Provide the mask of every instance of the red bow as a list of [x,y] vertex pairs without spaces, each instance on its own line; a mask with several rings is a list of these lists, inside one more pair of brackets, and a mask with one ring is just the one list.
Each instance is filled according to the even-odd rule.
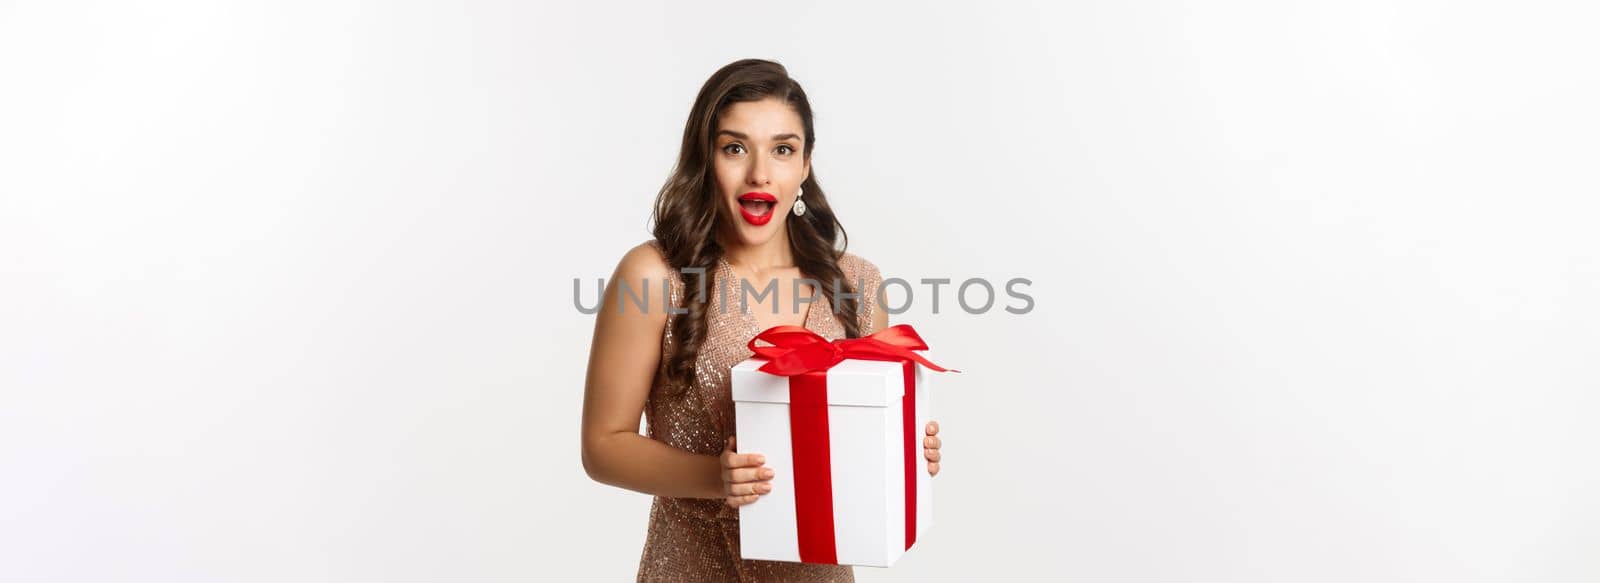
[[[789,325],[774,326],[759,334],[748,342],[748,347],[756,356],[768,359],[767,363],[759,367],[760,371],[780,376],[793,376],[808,372],[825,371],[845,359],[854,359],[903,362],[912,361],[938,372],[959,372],[952,369],[946,369],[928,360],[916,351],[929,349],[927,345],[911,326],[900,323],[865,337],[830,341],[804,327]],[[767,341],[771,346],[758,346],[757,341]]]

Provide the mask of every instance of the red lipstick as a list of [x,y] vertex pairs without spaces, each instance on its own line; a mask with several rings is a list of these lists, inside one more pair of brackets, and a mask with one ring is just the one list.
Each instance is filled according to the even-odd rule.
[[739,197],[741,215],[747,223],[756,226],[761,226],[767,224],[775,214],[774,210],[777,202],[777,197],[769,193],[756,191],[745,193]]

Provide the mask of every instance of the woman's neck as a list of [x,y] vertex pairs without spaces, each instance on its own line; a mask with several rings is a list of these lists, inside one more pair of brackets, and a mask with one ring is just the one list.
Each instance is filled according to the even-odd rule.
[[[725,259],[730,263],[750,274],[759,276],[775,269],[794,267],[794,258],[786,232],[780,230],[778,234],[759,246],[724,242],[723,246]],[[724,238],[725,242],[732,238]]]

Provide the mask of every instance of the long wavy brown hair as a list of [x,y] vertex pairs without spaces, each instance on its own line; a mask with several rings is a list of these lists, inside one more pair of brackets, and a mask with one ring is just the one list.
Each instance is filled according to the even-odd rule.
[[[715,235],[723,228],[712,161],[720,116],[731,104],[777,98],[790,106],[802,120],[804,131],[803,157],[810,161],[816,142],[812,109],[803,89],[779,62],[747,58],[722,67],[705,82],[695,100],[686,123],[677,164],[656,198],[653,215],[653,235],[665,252],[668,263],[684,277],[686,313],[676,316],[671,328],[676,341],[666,360],[665,372],[669,386],[682,388],[692,385],[698,355],[707,336],[711,298],[698,296],[701,290],[712,294],[717,263],[724,253]],[[850,338],[859,337],[859,300],[849,297],[834,303],[834,281],[844,293],[857,293],[852,284],[845,280],[839,262],[848,244],[847,234],[831,209],[814,165],[803,185],[806,214],[785,221],[795,263],[803,275],[819,282],[816,287],[826,305],[852,317],[838,318]]]

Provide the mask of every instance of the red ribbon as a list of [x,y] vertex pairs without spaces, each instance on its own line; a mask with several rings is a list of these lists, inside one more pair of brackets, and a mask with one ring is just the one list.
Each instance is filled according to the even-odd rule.
[[[900,323],[865,337],[830,341],[803,327],[788,325],[775,326],[757,335],[747,345],[757,357],[769,360],[757,370],[789,378],[790,400],[791,444],[794,463],[797,527],[801,562],[837,564],[833,517],[826,371],[845,359],[855,359],[900,362],[903,366],[905,391],[902,399],[905,500],[905,548],[909,549],[915,541],[917,500],[917,431],[915,415],[915,364],[940,372],[959,372],[936,365],[915,351],[929,348],[911,326]],[[767,341],[771,346],[758,346],[757,341]]]

